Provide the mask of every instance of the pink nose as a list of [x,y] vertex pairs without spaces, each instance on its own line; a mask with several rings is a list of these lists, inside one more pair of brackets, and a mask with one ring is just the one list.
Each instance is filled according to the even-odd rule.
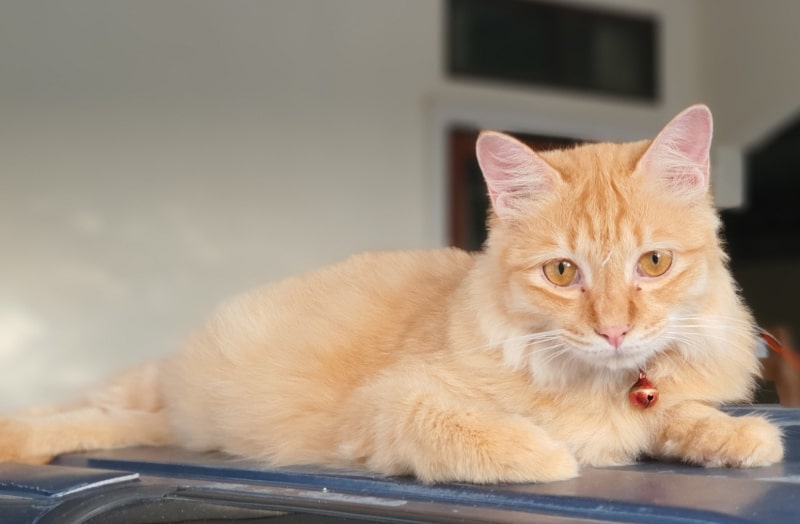
[[625,336],[630,330],[630,325],[623,325],[621,326],[608,326],[595,331],[601,336],[607,340],[615,349],[618,349],[622,342]]

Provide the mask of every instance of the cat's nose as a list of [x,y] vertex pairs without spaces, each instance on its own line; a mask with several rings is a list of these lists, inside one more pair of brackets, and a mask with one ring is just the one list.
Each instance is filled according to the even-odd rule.
[[597,333],[604,338],[616,349],[618,349],[624,338],[630,330],[630,325],[621,325],[617,326],[607,326],[596,330]]

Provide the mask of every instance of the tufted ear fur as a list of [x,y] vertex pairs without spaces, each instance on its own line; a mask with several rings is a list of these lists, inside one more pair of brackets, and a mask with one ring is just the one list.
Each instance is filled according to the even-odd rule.
[[485,179],[494,211],[502,219],[513,217],[522,203],[531,201],[549,194],[560,177],[557,171],[553,168],[526,145],[510,136],[502,133],[491,131],[484,131],[479,136],[476,145],[477,158]]
[[659,181],[662,187],[679,197],[691,200],[703,196],[708,191],[710,174],[709,169],[709,160],[713,126],[711,112],[707,106],[698,104],[688,108],[671,120],[656,137],[638,163],[636,170]]

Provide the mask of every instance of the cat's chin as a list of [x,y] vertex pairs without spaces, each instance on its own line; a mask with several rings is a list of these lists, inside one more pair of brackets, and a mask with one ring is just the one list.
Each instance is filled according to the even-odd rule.
[[571,351],[562,355],[559,359],[545,360],[540,360],[533,356],[529,360],[529,371],[535,383],[542,387],[558,391],[580,384],[585,386],[589,384],[602,387],[618,387],[619,381],[630,379],[639,371],[646,368],[647,359],[643,354],[629,355],[618,354],[614,355],[602,355],[575,348]]
[[658,352],[657,348],[650,346],[633,346],[620,350],[608,348],[589,347],[585,348],[573,347],[556,358],[546,358],[534,353],[529,355],[528,366],[531,374],[539,384],[551,387],[562,388],[567,386],[575,381],[598,380],[602,383],[615,382],[623,373],[627,375],[646,368],[647,361]]
[[649,347],[639,347],[625,348],[618,350],[604,348],[587,350],[581,349],[577,349],[572,353],[584,363],[594,368],[615,371],[623,371],[643,369],[646,365],[647,360],[651,358],[657,351]]

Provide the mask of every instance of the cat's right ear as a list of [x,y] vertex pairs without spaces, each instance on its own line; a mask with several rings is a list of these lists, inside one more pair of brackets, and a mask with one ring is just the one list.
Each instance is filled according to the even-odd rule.
[[550,193],[560,176],[557,171],[541,158],[525,144],[508,135],[493,131],[482,131],[476,142],[476,155],[487,185],[493,209],[500,218],[512,218],[524,204]]
[[698,104],[686,109],[671,120],[656,137],[638,163],[637,169],[658,181],[662,187],[672,194],[692,201],[705,195],[709,188],[709,178],[710,150],[713,128],[711,112],[707,106]]

